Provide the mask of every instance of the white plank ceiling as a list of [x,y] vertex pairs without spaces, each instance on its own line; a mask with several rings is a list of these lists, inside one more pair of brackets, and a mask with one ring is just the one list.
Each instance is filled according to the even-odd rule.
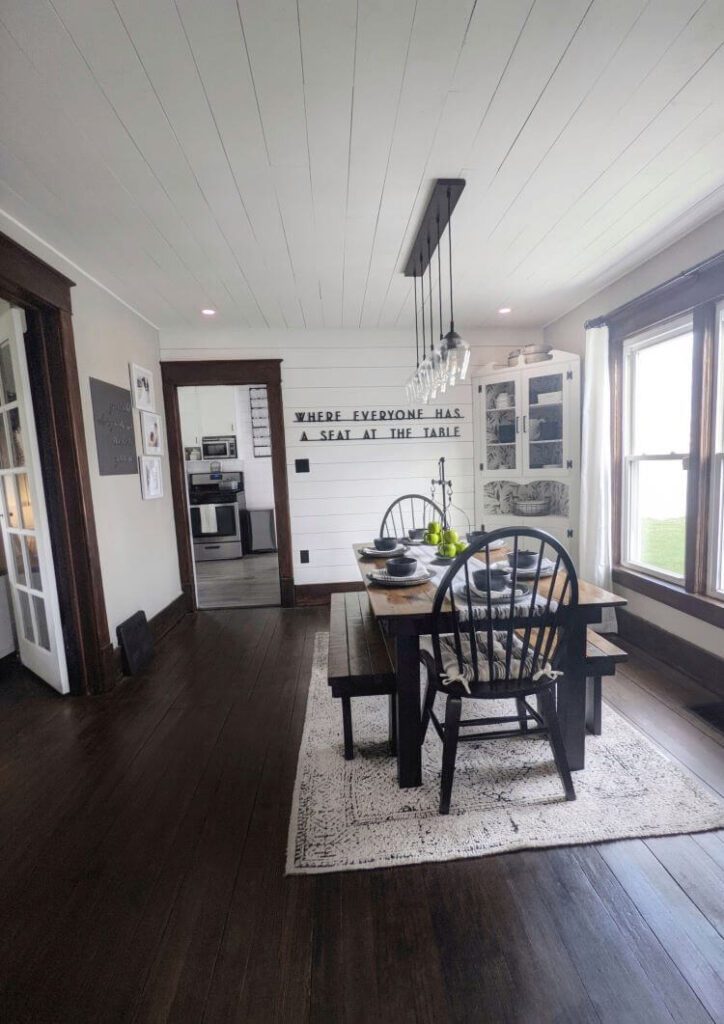
[[0,206],[163,328],[199,324],[201,306],[213,305],[223,326],[317,327],[402,326],[412,321],[410,283],[400,272],[434,178],[460,175],[468,181],[454,221],[457,323],[463,328],[500,322],[498,306],[514,307],[506,324],[544,324],[724,207],[724,0],[244,0],[0,0]]

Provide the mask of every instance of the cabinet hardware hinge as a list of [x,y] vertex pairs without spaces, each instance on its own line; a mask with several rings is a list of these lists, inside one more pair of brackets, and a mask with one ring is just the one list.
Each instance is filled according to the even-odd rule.
[[566,465],[566,466],[568,469],[572,469],[573,467],[573,461],[571,460],[567,460]]
[[479,464],[479,469],[482,471],[484,471],[484,464],[482,463]]
[[574,534],[574,532],[572,529],[568,529],[566,532],[568,538],[572,538]]
[[482,385],[478,385],[478,393],[482,393]]
[[573,371],[569,370],[566,373],[566,379],[571,380],[573,379]]

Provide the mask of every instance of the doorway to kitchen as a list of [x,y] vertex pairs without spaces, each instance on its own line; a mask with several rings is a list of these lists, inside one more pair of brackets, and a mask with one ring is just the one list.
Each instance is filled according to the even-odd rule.
[[184,386],[178,388],[179,413],[183,446],[196,587],[196,603],[199,608],[256,607],[281,604],[267,388],[265,384]]
[[162,362],[162,372],[181,583],[190,609],[293,605],[294,595],[287,477],[279,360],[222,361]]

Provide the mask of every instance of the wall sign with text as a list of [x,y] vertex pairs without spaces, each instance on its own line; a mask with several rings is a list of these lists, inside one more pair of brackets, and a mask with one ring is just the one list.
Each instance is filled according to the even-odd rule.
[[461,408],[412,409],[408,408],[354,409],[350,412],[337,409],[294,412],[295,424],[301,428],[298,440],[302,442],[332,442],[398,440],[423,440],[437,438],[462,438],[461,425],[465,418]]

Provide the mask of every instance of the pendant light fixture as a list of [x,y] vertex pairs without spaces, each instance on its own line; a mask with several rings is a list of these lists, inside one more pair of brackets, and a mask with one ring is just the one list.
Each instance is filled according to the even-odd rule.
[[426,334],[425,311],[424,286],[424,274],[423,255],[421,250],[420,255],[421,304],[422,344],[423,359],[420,364],[419,370],[420,388],[420,397],[422,402],[426,404],[430,397],[431,385],[430,366],[430,362],[426,354]]
[[440,245],[440,217],[438,212],[436,216],[437,236],[438,278],[439,320],[439,377],[439,383],[441,395],[445,393],[448,381],[447,348],[447,344],[443,335],[442,304],[441,258]]
[[448,382],[451,386],[465,380],[470,360],[470,349],[468,343],[456,332],[454,324],[453,288],[452,253],[451,226],[451,191],[448,186],[447,192],[448,214],[449,267],[450,301],[450,329],[445,337],[446,347]]
[[418,380],[419,356],[419,332],[418,319],[417,296],[417,277],[416,270],[413,276],[415,319],[415,333],[416,355],[416,362],[415,369],[410,376],[406,384],[406,394],[408,403],[413,404],[418,400]]
[[433,306],[432,268],[431,247],[430,237],[428,236],[427,240],[428,260],[428,283],[430,314],[430,353],[429,357],[430,371],[430,399],[435,400],[437,396],[440,384],[440,360],[438,352],[434,349],[434,329]]

